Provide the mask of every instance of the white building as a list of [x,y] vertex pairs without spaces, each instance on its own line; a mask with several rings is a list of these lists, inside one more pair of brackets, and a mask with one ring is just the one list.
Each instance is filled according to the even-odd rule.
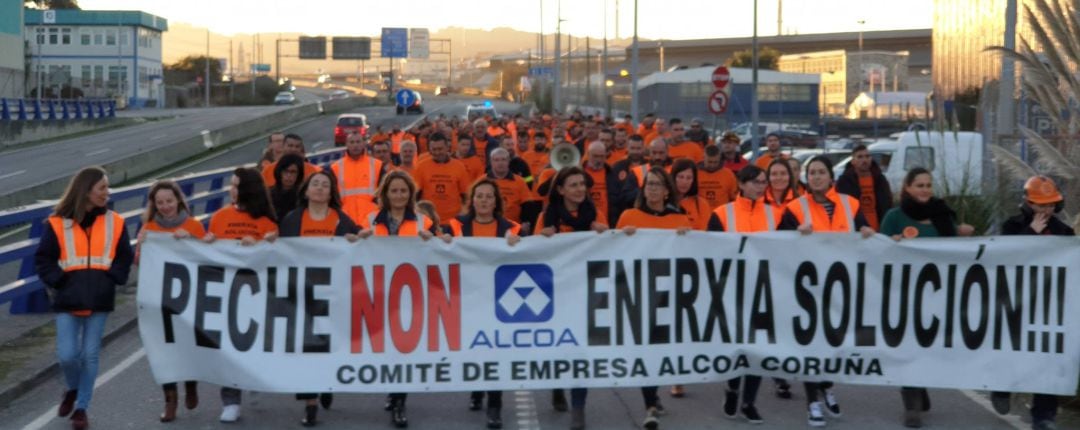
[[23,80],[25,73],[25,65],[23,27],[23,7],[21,2],[9,1],[0,1],[0,98],[21,98],[24,94]]
[[164,95],[161,33],[167,30],[167,20],[139,11],[33,10],[27,9],[25,13],[25,36],[28,41],[29,76],[27,80],[27,96],[35,94],[40,87],[44,96],[66,98],[91,97],[110,97],[134,107],[163,105]]

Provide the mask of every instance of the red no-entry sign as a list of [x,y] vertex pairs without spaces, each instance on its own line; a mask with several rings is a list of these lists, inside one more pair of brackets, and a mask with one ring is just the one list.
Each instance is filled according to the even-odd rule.
[[721,90],[717,90],[710,95],[708,100],[709,110],[715,115],[720,115],[726,112],[728,105],[729,98],[726,92]]
[[728,67],[720,65],[714,70],[712,74],[712,82],[717,89],[723,89],[729,84],[730,80],[730,73]]

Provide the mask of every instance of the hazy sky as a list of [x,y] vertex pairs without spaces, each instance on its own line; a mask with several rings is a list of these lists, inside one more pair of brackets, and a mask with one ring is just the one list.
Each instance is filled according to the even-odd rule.
[[[505,27],[534,32],[540,29],[540,6],[543,2],[544,33],[554,32],[557,0],[185,0],[80,0],[78,4],[85,9],[107,10],[112,9],[141,10],[167,18],[171,22],[181,22],[208,27],[214,32],[224,34],[263,32],[297,32],[312,35],[378,36],[381,27],[427,27],[433,30],[452,26],[487,29]],[[783,0],[784,33],[814,33],[859,30],[859,20],[865,20],[864,30],[876,30],[911,28],[931,28],[932,0]],[[687,39],[750,35],[752,31],[752,0],[639,0],[639,36],[652,39]],[[608,34],[615,36],[615,0],[568,0],[562,2],[563,33],[601,37],[604,29],[604,7],[608,7]],[[759,5],[759,35],[777,34],[777,0],[760,0]],[[632,33],[633,0],[620,0],[619,35],[628,38]]]

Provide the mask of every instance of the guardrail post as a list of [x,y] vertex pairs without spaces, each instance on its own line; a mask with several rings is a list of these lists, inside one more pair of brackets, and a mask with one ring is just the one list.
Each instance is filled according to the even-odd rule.
[[95,118],[92,101],[87,100],[80,102],[84,104],[87,119],[93,119]]
[[35,99],[33,103],[34,111],[34,120],[37,121],[41,121],[42,119],[41,105],[39,101]]
[[104,103],[102,100],[98,100],[95,102],[98,112],[97,117],[102,119],[105,115],[105,108]]
[[116,101],[111,99],[108,103],[108,115],[111,119],[115,117],[115,113]]
[[62,112],[62,119],[66,120],[70,120],[69,109],[69,102],[66,100],[62,100],[60,101]]
[[[50,308],[49,300],[45,290],[40,290],[18,297],[11,302],[10,309],[10,314],[18,314],[41,313],[48,312]],[[30,255],[22,259],[20,264],[19,277],[21,279],[35,275],[34,256]],[[44,222],[34,222],[30,224],[29,239],[38,239],[41,237],[45,224]]]
[[26,111],[26,107],[25,102],[22,98],[18,100],[18,104],[19,112],[17,118],[20,121],[25,121],[27,120]]
[[0,98],[0,120],[5,121],[11,121],[11,116],[9,110],[8,102],[6,98]]
[[73,105],[74,114],[74,118],[78,120],[84,119],[83,118],[83,117],[81,109],[81,105],[80,101],[76,100],[73,100],[71,104]]
[[58,119],[55,107],[55,100],[50,99],[46,101],[48,112],[48,117],[49,121]]

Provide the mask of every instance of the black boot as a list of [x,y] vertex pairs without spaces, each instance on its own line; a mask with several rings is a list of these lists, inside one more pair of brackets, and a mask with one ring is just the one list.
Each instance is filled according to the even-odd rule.
[[502,429],[501,408],[489,407],[487,410],[487,429]]
[[316,419],[317,415],[318,407],[317,405],[305,405],[305,417],[302,419],[301,424],[306,427],[312,427],[316,425]]
[[324,409],[329,410],[333,402],[333,393],[321,393],[319,396],[319,402]]
[[568,407],[565,395],[564,390],[560,389],[554,389],[552,392],[552,403],[554,410],[559,412],[563,412],[567,411]]
[[391,416],[393,425],[398,428],[406,428],[408,425],[408,423],[405,411],[405,404],[404,400],[395,400],[392,407],[391,412]]
[[484,395],[484,391],[475,391],[471,393],[468,408],[471,411],[478,411],[482,409]]

